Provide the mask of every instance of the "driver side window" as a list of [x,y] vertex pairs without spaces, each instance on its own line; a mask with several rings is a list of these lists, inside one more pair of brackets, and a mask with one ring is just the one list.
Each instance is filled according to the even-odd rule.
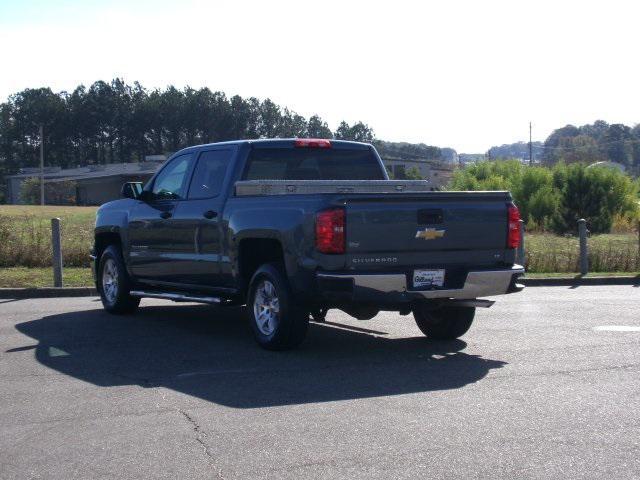
[[192,154],[185,154],[175,158],[159,173],[154,182],[152,190],[153,197],[158,200],[177,200],[185,198],[186,188],[186,175],[191,164]]

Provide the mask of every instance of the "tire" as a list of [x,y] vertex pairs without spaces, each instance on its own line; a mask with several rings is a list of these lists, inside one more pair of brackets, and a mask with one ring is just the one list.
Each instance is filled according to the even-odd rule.
[[103,252],[100,258],[99,266],[97,276],[97,285],[104,309],[109,313],[120,314],[133,313],[138,307],[140,302],[140,298],[130,296],[131,287],[131,283],[125,267],[120,248],[115,245],[110,245]]
[[254,337],[260,346],[269,350],[284,350],[291,349],[299,345],[305,338],[309,322],[309,314],[308,310],[295,303],[285,274],[283,265],[276,263],[267,263],[258,268],[250,282],[247,298],[247,308]]
[[451,340],[459,338],[469,330],[473,322],[475,314],[475,307],[446,306],[435,309],[430,309],[425,306],[418,306],[413,312],[416,323],[419,328],[428,338],[438,340]]

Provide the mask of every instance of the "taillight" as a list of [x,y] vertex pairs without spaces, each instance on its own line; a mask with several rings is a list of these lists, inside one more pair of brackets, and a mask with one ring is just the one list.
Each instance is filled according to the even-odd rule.
[[324,139],[303,138],[305,139],[296,139],[294,145],[299,148],[331,148],[331,144],[330,140]]
[[520,231],[520,215],[519,210],[515,204],[508,204],[508,229],[507,244],[507,248],[519,248],[521,240]]
[[324,210],[317,213],[315,226],[316,240],[316,248],[319,252],[327,254],[343,254],[345,251],[345,210],[342,208],[331,208],[333,209]]

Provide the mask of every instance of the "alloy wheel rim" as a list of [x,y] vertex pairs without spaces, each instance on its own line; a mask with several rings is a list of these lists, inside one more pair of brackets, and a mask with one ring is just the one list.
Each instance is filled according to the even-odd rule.
[[273,334],[277,327],[279,322],[279,299],[273,283],[268,280],[263,280],[258,286],[255,293],[253,305],[254,319],[259,331],[266,336]]
[[102,281],[102,288],[104,296],[109,303],[114,303],[118,293],[118,281],[117,268],[114,259],[107,259],[103,268]]

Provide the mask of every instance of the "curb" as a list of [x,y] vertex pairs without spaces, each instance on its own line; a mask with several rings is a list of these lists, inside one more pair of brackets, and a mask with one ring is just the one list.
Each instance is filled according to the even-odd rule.
[[0,298],[5,299],[18,299],[41,298],[70,297],[76,297],[97,296],[98,294],[96,289],[92,287],[64,287],[60,288],[47,287],[43,288],[0,288]]
[[528,287],[545,286],[587,286],[610,285],[640,285],[640,276],[618,276],[614,277],[574,277],[542,278],[521,278],[517,281]]

